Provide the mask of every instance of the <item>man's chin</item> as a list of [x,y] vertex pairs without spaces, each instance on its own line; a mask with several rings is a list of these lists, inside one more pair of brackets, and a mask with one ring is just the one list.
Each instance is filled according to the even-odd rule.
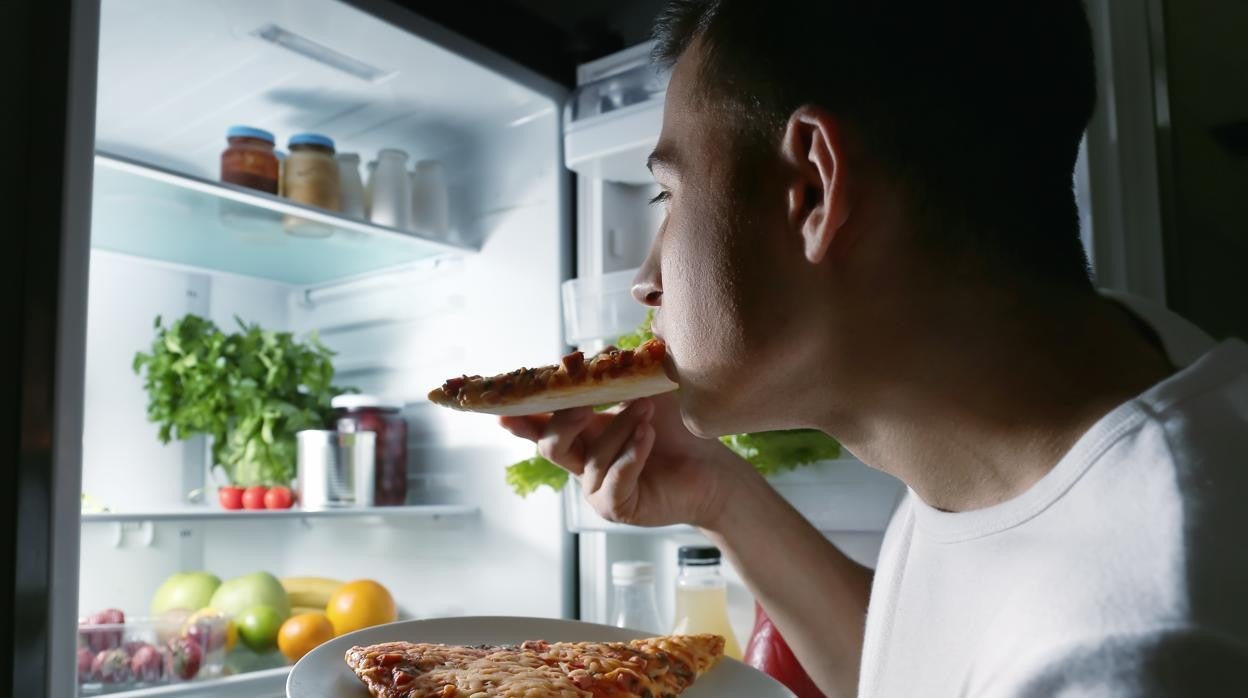
[[725,412],[723,402],[716,400],[711,396],[701,396],[695,391],[682,386],[679,392],[680,397],[682,421],[691,434],[700,438],[709,439],[742,432],[744,430],[732,428],[741,421]]

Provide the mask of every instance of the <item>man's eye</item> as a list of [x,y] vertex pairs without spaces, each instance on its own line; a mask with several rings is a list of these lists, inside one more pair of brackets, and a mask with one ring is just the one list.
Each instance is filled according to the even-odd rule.
[[671,192],[664,190],[659,193],[651,199],[649,201],[649,205],[655,205],[668,202],[671,197]]

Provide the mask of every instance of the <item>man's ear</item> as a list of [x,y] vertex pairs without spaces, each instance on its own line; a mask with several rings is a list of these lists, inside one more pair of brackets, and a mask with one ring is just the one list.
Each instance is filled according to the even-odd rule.
[[845,152],[840,123],[825,110],[807,105],[796,109],[789,119],[782,142],[783,155],[794,169],[788,192],[788,212],[790,223],[798,229],[803,239],[806,259],[817,264],[826,256],[833,240],[849,218],[850,208]]

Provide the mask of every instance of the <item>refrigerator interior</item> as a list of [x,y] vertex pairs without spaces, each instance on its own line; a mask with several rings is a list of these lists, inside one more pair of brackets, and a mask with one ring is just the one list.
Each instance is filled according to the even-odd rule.
[[[78,614],[109,607],[144,616],[156,586],[174,571],[206,569],[224,579],[261,569],[275,574],[377,579],[392,591],[404,617],[458,614],[564,615],[564,573],[568,545],[558,496],[545,491],[521,500],[503,483],[503,465],[532,455],[532,447],[500,430],[491,418],[435,409],[423,398],[430,388],[465,370],[486,373],[547,362],[562,351],[559,284],[567,274],[568,226],[559,121],[563,90],[388,3],[323,0],[102,0],[97,126],[97,159],[89,288],[82,487],[91,510],[106,507],[110,514],[83,515]],[[130,365],[136,352],[149,349],[157,315],[169,322],[189,312],[208,317],[229,332],[236,318],[305,337],[314,332],[335,352],[336,384],[401,400],[409,426],[408,505],[403,511],[378,508],[364,516],[236,518],[219,509],[203,437],[162,446],[146,416],[147,395]],[[358,152],[365,163],[384,147],[402,148],[416,160],[437,159],[445,170],[455,246],[431,244],[426,250],[388,230],[338,230],[323,242],[291,239],[278,224],[231,231],[229,201],[204,195],[199,180],[215,181],[227,127],[240,122],[275,132],[280,149],[293,132],[316,131],[336,139],[338,152]],[[274,25],[320,48],[307,55],[264,40],[256,33]],[[209,267],[185,262],[188,245],[202,245]],[[385,240],[417,253],[395,264]],[[317,257],[315,244],[343,244],[341,254]],[[291,281],[315,266],[315,283]],[[189,187],[167,186],[181,176],[196,178]]]

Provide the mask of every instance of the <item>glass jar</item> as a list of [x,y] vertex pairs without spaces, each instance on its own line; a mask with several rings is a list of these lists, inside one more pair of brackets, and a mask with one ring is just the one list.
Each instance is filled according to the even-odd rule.
[[675,623],[671,634],[718,634],[725,638],[725,655],[740,661],[742,653],[731,627],[727,606],[727,585],[720,568],[721,556],[719,549],[713,546],[682,546],[678,552],[679,574],[676,581],[675,610]]
[[228,147],[222,152],[220,178],[222,182],[233,184],[277,195],[279,188],[279,163],[274,151],[275,140],[273,134],[261,129],[245,126],[231,126],[227,132]]
[[289,152],[284,162],[283,187],[284,195],[292,201],[333,211],[341,210],[341,188],[338,165],[335,159],[334,142],[326,136],[312,133],[302,133],[292,136],[289,142]]
[[396,506],[405,504],[407,492],[407,425],[401,414],[401,405],[370,395],[348,394],[334,397],[330,402],[333,409],[333,423],[329,426],[342,433],[352,433],[370,431],[375,433],[374,504],[378,506]]
[[657,635],[663,633],[663,625],[660,620],[655,593],[654,578],[654,568],[651,563],[642,561],[619,561],[612,564],[611,569],[614,591],[613,626],[642,631]]

